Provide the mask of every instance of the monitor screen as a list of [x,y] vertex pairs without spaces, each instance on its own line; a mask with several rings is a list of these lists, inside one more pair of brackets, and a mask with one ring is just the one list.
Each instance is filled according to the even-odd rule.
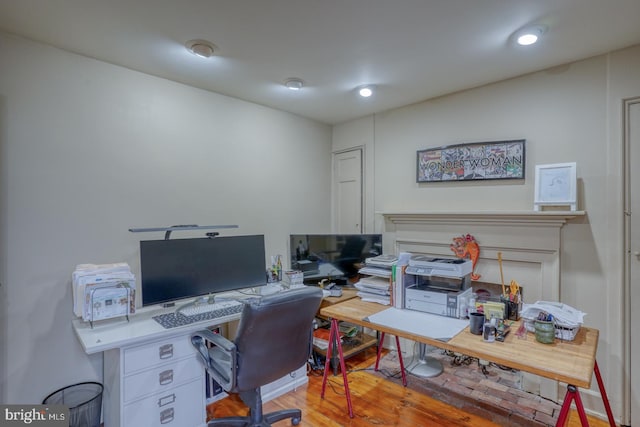
[[305,279],[310,281],[323,278],[340,277],[352,278],[356,276],[360,265],[368,258],[377,256],[382,254],[382,234],[315,234],[311,235],[297,234],[290,236],[291,269],[302,271]]
[[250,236],[238,236],[144,241],[140,241],[142,305],[145,306],[226,291],[257,286],[266,285],[266,265],[264,239],[264,235],[252,235]]

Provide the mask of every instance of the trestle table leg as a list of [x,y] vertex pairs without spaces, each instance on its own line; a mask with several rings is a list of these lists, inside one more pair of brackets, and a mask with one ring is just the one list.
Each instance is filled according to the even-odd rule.
[[597,362],[595,360],[594,371],[603,401],[607,415],[610,427],[616,427],[615,420],[614,420],[612,412],[604,384],[602,380]]
[[[407,385],[406,375],[403,361],[402,354],[400,347],[400,344],[398,336],[395,336],[396,343],[396,347],[398,352],[399,361],[401,372],[403,385],[406,387]],[[379,366],[379,362],[381,358],[381,354],[385,335],[385,332],[380,332],[380,338],[378,344],[378,349],[376,361],[374,371],[378,371]]]
[[576,400],[575,401],[577,410],[581,423],[582,427],[588,427],[589,425],[580,396],[578,389],[573,385],[567,385],[567,390],[561,410],[558,419],[556,423],[556,427],[564,427],[568,418],[569,413],[572,401]]
[[333,350],[333,346],[337,345],[344,386],[348,409],[350,418],[354,417],[346,369],[341,341],[339,337],[339,325],[337,319],[332,319],[331,324],[328,345],[326,356],[321,393],[321,398],[324,398],[328,374],[331,362],[331,357]]
[[[568,418],[571,402],[575,400],[577,410],[582,426],[589,426],[588,420],[585,413],[583,404],[577,387],[568,384],[567,388],[567,392],[555,427],[564,427]],[[616,427],[615,422],[607,395],[597,362],[596,360],[594,366],[594,371],[607,416],[610,427]]]

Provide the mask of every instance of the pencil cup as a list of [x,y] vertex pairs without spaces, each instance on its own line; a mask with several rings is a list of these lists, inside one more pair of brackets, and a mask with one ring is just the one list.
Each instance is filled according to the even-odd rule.
[[534,323],[535,336],[537,341],[544,344],[553,344],[555,337],[555,326],[553,321],[541,321],[535,320]]
[[522,307],[520,302],[516,302],[511,300],[503,295],[500,296],[500,301],[505,304],[504,317],[506,319],[517,321],[520,317],[519,313]]
[[475,335],[482,335],[483,331],[483,327],[485,319],[485,315],[482,313],[472,312],[474,313],[469,313],[470,323],[470,332]]

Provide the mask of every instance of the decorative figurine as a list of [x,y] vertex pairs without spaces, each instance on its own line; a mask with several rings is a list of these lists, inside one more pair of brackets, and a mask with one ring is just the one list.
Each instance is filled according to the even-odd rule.
[[451,249],[458,258],[469,258],[472,262],[472,268],[471,279],[475,281],[480,279],[481,275],[475,273],[476,264],[479,258],[480,249],[478,244],[473,236],[468,234],[453,238],[453,244],[449,245]]

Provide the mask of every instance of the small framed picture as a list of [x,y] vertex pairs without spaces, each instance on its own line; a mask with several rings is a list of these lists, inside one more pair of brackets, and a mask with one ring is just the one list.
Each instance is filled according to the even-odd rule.
[[555,207],[568,207],[572,211],[577,210],[577,197],[576,190],[577,184],[576,165],[575,161],[570,163],[564,163],[541,165],[536,165],[535,170],[535,187],[534,210],[538,211],[543,209],[544,206]]

